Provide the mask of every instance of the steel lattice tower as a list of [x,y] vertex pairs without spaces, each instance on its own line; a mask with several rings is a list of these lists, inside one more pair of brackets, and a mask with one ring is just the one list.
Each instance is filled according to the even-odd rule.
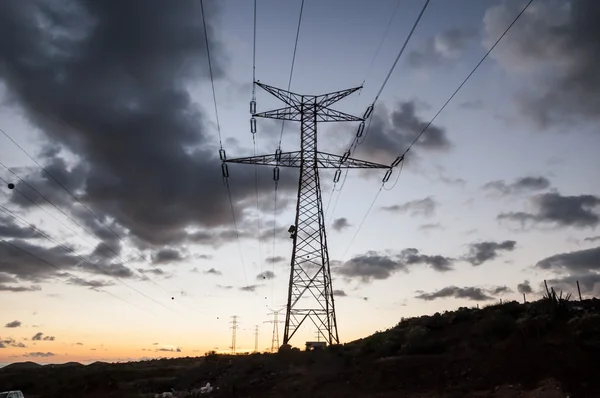
[[226,159],[223,151],[221,158],[224,163],[223,175],[228,176],[227,163],[239,163],[275,166],[274,177],[277,181],[279,177],[279,167],[289,167],[300,168],[295,223],[290,228],[293,244],[283,344],[287,344],[307,318],[311,320],[329,345],[339,343],[323,210],[319,176],[319,169],[336,169],[334,181],[338,181],[342,168],[389,169],[390,165],[383,165],[351,158],[348,150],[343,156],[317,151],[317,126],[319,122],[360,122],[359,133],[364,129],[364,121],[372,111],[372,106],[362,118],[354,116],[329,108],[330,106],[361,88],[357,87],[321,95],[302,95],[256,82],[255,84],[284,102],[287,106],[279,109],[257,113],[255,102],[251,102],[251,132],[256,133],[256,117],[296,121],[301,122],[301,150],[291,152],[283,152],[279,149],[273,154],[232,159]]

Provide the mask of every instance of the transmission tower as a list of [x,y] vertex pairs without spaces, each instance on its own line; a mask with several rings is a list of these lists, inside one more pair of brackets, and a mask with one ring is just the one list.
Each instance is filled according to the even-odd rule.
[[361,136],[365,126],[364,121],[374,111],[371,105],[362,118],[354,116],[329,108],[330,106],[361,88],[357,87],[321,95],[301,95],[257,82],[255,84],[285,103],[286,107],[256,114],[256,103],[253,99],[250,104],[251,120],[251,132],[256,133],[256,117],[301,122],[301,147],[299,151],[283,152],[279,149],[273,154],[232,159],[227,159],[223,149],[220,154],[223,162],[223,177],[228,177],[227,163],[237,163],[274,166],[274,180],[279,180],[279,167],[291,167],[300,169],[295,221],[289,230],[293,242],[283,344],[288,344],[291,339],[306,319],[310,319],[320,332],[328,344],[335,344],[339,343],[325,227],[319,176],[319,169],[336,169],[334,178],[335,182],[339,181],[342,168],[389,169],[390,166],[350,158],[349,150],[343,156],[317,151],[317,122],[361,122],[358,128],[357,136]]
[[237,319],[238,321],[238,316],[235,315],[231,317],[232,319],[231,324],[233,325],[231,326],[232,332],[232,338],[231,353],[235,355],[236,345],[236,333],[238,326]]
[[255,333],[254,331],[255,339],[255,345],[254,352],[258,352],[258,340],[259,328],[257,324],[255,327]]
[[279,348],[279,331],[278,324],[284,322],[279,320],[278,319],[279,313],[283,310],[274,311],[276,310],[270,310],[273,311],[267,315],[273,315],[273,320],[269,321],[265,321],[264,323],[273,323],[273,331],[272,336],[271,353],[275,352],[275,350]]

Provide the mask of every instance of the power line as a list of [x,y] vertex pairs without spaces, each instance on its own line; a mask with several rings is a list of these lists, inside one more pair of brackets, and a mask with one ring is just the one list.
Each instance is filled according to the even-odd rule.
[[[293,74],[296,55],[299,38],[300,28],[302,19],[304,4],[304,0],[302,0],[300,10],[300,11],[294,47],[291,67],[287,91],[290,91]],[[285,120],[282,120],[281,130],[280,134],[280,138],[278,148],[281,149],[282,138],[285,124]]]
[[[127,247],[138,255],[138,259],[144,260],[144,255],[138,250],[129,244],[122,238],[105,222],[92,210],[87,206],[45,167],[30,154],[4,130],[0,128],[0,132],[8,139],[30,159],[39,167],[68,194],[73,199],[119,240],[119,242]],[[18,176],[9,168],[0,161],[0,164],[16,177],[58,210],[95,239],[110,250],[116,255],[114,251],[99,239],[95,238],[93,234],[86,230],[78,223],[56,206],[29,184]],[[167,293],[171,293],[151,278],[145,276],[149,281],[157,286]],[[84,238],[57,218],[53,217],[69,230],[81,238],[85,240]],[[155,269],[162,271],[149,261],[143,261]],[[181,304],[196,311],[200,312],[194,307],[187,306],[185,303],[181,302]],[[183,291],[182,287],[172,284],[179,290]],[[26,196],[19,192],[22,195],[29,200]],[[35,202],[34,204],[39,207]]]
[[[449,98],[406,149],[392,164],[390,170],[393,170],[394,164],[402,166],[392,187],[385,190],[390,190],[394,188],[400,177],[405,157],[409,151],[423,134],[427,130],[437,117],[445,108],[475,72],[478,68],[523,14],[534,0],[530,0],[485,54]],[[366,213],[343,256],[342,261],[363,224],[370,212],[381,191],[385,184],[383,183]]]
[[[356,150],[357,146],[365,140],[369,133],[372,121],[372,115],[377,101],[388,82],[390,77],[394,70],[399,60],[403,54],[417,27],[430,1],[431,0],[426,0],[421,10],[412,26],[410,31],[405,40],[395,60],[387,74],[373,102],[367,109],[364,115],[364,118],[369,120],[365,130],[363,121],[351,143],[349,148],[346,152],[347,156],[350,156]],[[346,170],[346,174],[340,188],[338,198],[338,200],[342,193],[341,192],[345,185],[348,170]],[[332,220],[338,202],[336,200],[331,216]],[[397,11],[397,6],[394,13]],[[387,28],[384,37],[387,33]]]
[[202,18],[204,34],[208,63],[212,89],[213,99],[215,111],[217,127],[219,138],[219,142],[221,150],[223,146],[222,144],[222,140],[218,113],[216,95],[211,61],[210,52],[205,15],[203,4],[203,0],[200,0]]
[[383,188],[383,184],[382,184],[376,194],[360,223],[351,240],[343,254],[341,262],[342,261],[343,262],[348,251],[359,232],[372,209]]
[[[75,252],[74,250],[56,241],[50,236],[29,223],[4,206],[0,204],[0,210],[1,210],[15,220],[20,222],[48,240],[60,247],[64,250],[74,255],[86,263],[96,268],[101,272],[114,279],[148,299],[168,309],[177,312],[171,308],[168,307],[130,285],[125,282],[120,278],[104,270],[97,264],[91,262]],[[124,268],[128,268],[123,265]]]
[[405,155],[412,147],[416,143],[423,133],[427,130],[437,117],[445,108],[475,72],[478,68],[507,33],[527,9],[531,4],[534,0],[530,0],[496,41],[476,65],[463,81],[438,111],[417,136],[403,153],[401,156]]
[[[56,208],[63,214],[73,222],[79,226],[89,235],[98,242],[107,247],[118,258],[122,261],[122,266],[130,271],[132,270],[124,265],[126,262],[124,258],[99,239],[94,237],[94,235],[85,229],[71,217],[63,211],[33,187],[26,182],[19,176],[7,167],[0,161],[0,165],[4,166],[8,170],[12,172],[19,180],[23,182],[49,203]],[[16,187],[13,189],[25,199],[47,214],[81,239],[88,243],[89,243],[83,236],[75,231],[62,221],[39,204],[35,202]],[[148,281],[152,283],[168,293],[170,293],[159,284],[151,278],[137,270],[134,268],[132,269],[136,271],[141,275],[143,280]],[[9,183],[0,176],[0,180],[7,185]],[[193,309],[197,311],[194,307],[188,307]],[[59,245],[61,244],[54,242]]]
[[90,282],[76,276],[50,262],[39,257],[25,249],[18,246],[10,242],[0,238],[0,242],[2,242],[7,245],[22,252],[23,252],[39,261],[52,267],[85,284],[89,285],[91,287],[95,290],[100,292],[105,293],[117,299],[149,313],[158,316],[155,313],[126,300],[106,290],[101,289]]
[[236,219],[235,214],[229,182],[225,177],[224,182],[226,186],[228,196],[230,205],[234,227],[236,235],[240,257],[246,283],[248,282],[244,260],[242,252],[240,238]]

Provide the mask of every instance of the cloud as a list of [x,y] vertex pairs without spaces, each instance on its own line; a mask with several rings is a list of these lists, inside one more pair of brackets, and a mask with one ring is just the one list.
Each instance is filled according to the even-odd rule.
[[424,232],[439,229],[444,229],[444,227],[438,222],[439,223],[434,223],[422,224],[419,226],[419,230],[424,231]]
[[344,290],[334,290],[333,293],[334,296],[337,297],[346,297],[347,295]]
[[220,275],[222,275],[222,272],[217,270],[214,268],[210,268],[209,270],[205,271],[204,270],[204,274]]
[[271,264],[275,263],[282,262],[286,261],[286,258],[282,256],[275,256],[273,257],[267,257],[265,260],[266,263],[271,263]]
[[180,348],[159,348],[154,351],[158,352],[182,352]]
[[15,348],[26,348],[26,345],[21,342],[16,342],[13,338],[9,338],[3,339],[0,336],[0,348],[14,347]]
[[583,240],[586,242],[593,242],[600,241],[600,236],[594,236],[592,237],[587,237]]
[[367,283],[377,279],[387,279],[397,270],[405,269],[406,265],[400,261],[389,256],[374,251],[370,251],[365,254],[357,256],[346,262],[342,266],[337,269],[338,274],[351,278],[359,278],[362,282]]
[[[422,119],[416,115],[416,105],[414,101],[398,102],[395,108],[390,112],[382,105],[378,105],[368,122],[370,125],[369,132],[364,141],[357,149],[356,156],[362,159],[366,159],[386,164],[390,163],[404,151],[424,129],[428,122]],[[444,129],[432,124],[415,144],[415,148],[432,151],[448,150],[451,146]]]
[[76,345],[82,345],[80,346],[85,345],[83,343],[79,342],[77,342]]
[[399,257],[403,263],[407,265],[422,264],[426,264],[431,266],[434,270],[442,272],[448,271],[452,270],[452,265],[455,260],[451,258],[438,255],[428,255],[420,254],[418,250],[414,248],[408,248],[410,249],[405,249],[400,253]]
[[[66,8],[62,2],[49,4],[38,1],[0,4],[0,78],[9,99],[43,135],[45,148],[39,160],[72,192],[78,192],[88,207],[103,219],[112,219],[123,235],[140,246],[162,247],[186,241],[190,227],[206,232],[230,226],[231,211],[226,192],[222,187],[216,130],[210,120],[211,105],[202,104],[188,92],[189,83],[199,84],[209,79],[203,23],[193,2],[157,3],[150,7],[142,0],[109,3],[72,0]],[[223,6],[217,0],[206,4],[208,36],[214,79],[223,79],[229,55],[215,32]],[[246,213],[241,211],[255,199],[254,169],[241,165],[229,165],[229,172],[236,182],[233,189],[235,210],[243,223]],[[36,170],[24,178],[44,192],[53,192],[52,201],[69,210],[80,209],[47,175]],[[283,194],[297,190],[297,172],[281,172],[279,188]],[[266,192],[272,191],[269,168],[260,168],[259,190]],[[78,159],[71,165],[61,160],[66,157]],[[217,244],[221,235],[216,234],[211,244]],[[82,86],[87,95],[81,96]]]
[[55,354],[51,352],[32,352],[22,355],[25,357],[33,357],[42,358],[55,356]]
[[30,339],[33,341],[54,341],[56,337],[52,336],[44,336],[42,332],[38,332]]
[[26,286],[12,286],[0,285],[0,291],[19,292],[28,292],[37,291],[41,290],[41,287],[37,285],[33,285],[28,287]]
[[528,280],[525,280],[524,282],[517,285],[518,292],[524,294],[528,294],[533,293],[533,290]]
[[464,101],[459,104],[459,108],[466,109],[471,109],[475,110],[483,108],[483,101],[481,100],[467,100],[469,101]]
[[572,293],[573,295],[577,295],[577,282],[579,282],[579,286],[582,294],[589,294],[595,297],[600,294],[600,273],[596,272],[584,272],[547,280],[548,285],[553,287],[557,290],[561,290]]
[[476,34],[475,29],[465,29],[453,28],[426,39],[424,44],[413,50],[408,55],[408,63],[412,68],[432,67],[441,66],[447,64],[451,61],[456,61],[464,52],[470,40],[474,38]]
[[600,220],[600,216],[592,209],[600,204],[600,197],[590,195],[568,196],[563,196],[557,193],[545,193],[534,196],[532,199],[533,204],[536,209],[536,213],[518,212],[500,213],[496,219],[503,220],[505,219],[519,222],[523,225],[528,221],[535,223],[550,223],[559,226],[571,226],[580,228],[597,226]]
[[386,206],[380,208],[386,211],[404,213],[408,213],[412,216],[416,216],[421,215],[427,217],[433,216],[438,205],[438,202],[431,197],[425,197],[427,198],[416,200],[410,201],[403,204],[398,205]]
[[243,286],[238,289],[241,291],[250,292],[254,292],[258,286],[259,285],[246,285],[248,286]]
[[[546,127],[555,123],[570,125],[583,121],[597,122],[600,118],[600,72],[598,68],[600,61],[600,28],[596,22],[600,17],[600,4],[594,0],[580,0],[568,2],[553,1],[533,3],[521,19],[491,54],[504,68],[533,82],[531,90],[518,93],[517,104],[525,116],[537,122],[540,127]],[[485,33],[484,46],[489,47],[497,38],[513,19],[516,9],[508,3],[488,8],[484,18],[484,27]]]
[[274,279],[275,278],[275,274],[271,271],[268,271],[268,270],[258,274],[256,278],[258,280],[270,279]]
[[600,272],[600,246],[594,248],[557,254],[546,258],[537,262],[536,266],[542,269],[564,271],[575,273]]
[[0,214],[0,238],[16,238],[25,239],[38,238],[41,236],[34,230],[36,226],[32,225],[33,228],[25,228],[18,225],[14,223],[12,218]]
[[92,288],[98,288],[110,286],[113,286],[115,283],[111,281],[95,280],[88,280],[81,278],[75,278],[73,277],[68,279],[67,283],[69,284],[81,286],[88,286]]
[[494,191],[502,195],[520,194],[521,193],[544,190],[550,187],[550,181],[544,177],[533,177],[529,176],[519,178],[511,184],[506,184],[506,182],[502,180],[498,180],[489,182],[484,185],[483,188],[489,191]]
[[351,225],[345,217],[341,217],[343,218],[338,218],[334,220],[333,225],[332,224],[333,229],[339,232],[346,228],[350,227]]
[[154,264],[162,264],[180,261],[184,260],[186,258],[179,251],[171,248],[166,248],[160,250],[153,255],[152,260]]
[[475,266],[483,264],[483,263],[494,259],[498,257],[500,251],[514,251],[517,242],[511,240],[507,240],[502,242],[498,242],[488,241],[470,244],[469,254],[464,257],[465,260]]
[[228,290],[232,289],[234,287],[230,285],[223,285],[217,284],[216,286],[221,289]]
[[511,293],[514,291],[507,286],[497,286],[486,290],[492,295],[499,295]]
[[441,298],[450,298],[465,299],[475,301],[482,301],[493,300],[493,297],[486,294],[482,288],[476,287],[463,287],[449,286],[433,292],[431,293],[424,293],[418,294],[415,298],[427,301],[435,300]]
[[407,248],[396,254],[385,254],[374,251],[369,251],[364,254],[356,256],[335,269],[337,273],[348,278],[358,278],[364,283],[368,283],[374,280],[381,280],[389,278],[394,272],[402,270],[408,272],[411,266],[424,264],[429,266],[436,271],[443,272],[451,270],[455,260],[451,258],[438,255],[430,255],[420,254],[418,250],[414,248]]
[[23,324],[20,321],[16,320],[11,322],[10,322],[5,325],[6,328],[16,328],[21,326]]

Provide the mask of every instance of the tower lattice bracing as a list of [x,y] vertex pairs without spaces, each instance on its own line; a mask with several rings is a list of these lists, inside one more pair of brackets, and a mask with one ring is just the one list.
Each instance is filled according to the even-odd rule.
[[301,95],[256,82],[256,84],[285,103],[286,107],[266,112],[256,113],[254,103],[251,107],[252,117],[251,126],[255,133],[255,118],[259,117],[301,122],[301,151],[285,152],[277,151],[273,154],[233,159],[222,159],[226,163],[238,163],[268,165],[275,166],[274,179],[278,179],[279,167],[293,167],[300,168],[295,220],[289,231],[293,240],[283,344],[288,343],[306,320],[310,320],[328,344],[335,344],[339,343],[324,216],[319,177],[319,168],[336,169],[336,182],[343,168],[365,168],[388,169],[390,166],[350,158],[348,151],[342,156],[318,151],[317,127],[319,122],[362,122],[358,129],[364,129],[364,119],[329,108],[334,103],[360,89],[359,87],[321,95]]

